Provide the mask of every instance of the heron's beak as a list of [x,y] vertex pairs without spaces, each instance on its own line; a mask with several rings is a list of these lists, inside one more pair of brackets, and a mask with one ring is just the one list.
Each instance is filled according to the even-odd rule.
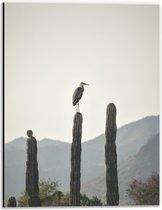
[[90,84],[84,83],[84,85],[88,85]]

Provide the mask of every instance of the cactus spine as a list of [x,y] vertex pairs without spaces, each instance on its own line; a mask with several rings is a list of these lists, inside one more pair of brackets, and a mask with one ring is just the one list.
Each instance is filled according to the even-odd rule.
[[81,167],[81,145],[82,127],[82,114],[79,112],[77,112],[74,117],[73,134],[73,140],[71,148],[71,172],[70,191],[70,206],[80,206],[80,179],[81,175],[80,171]]
[[35,138],[33,136],[33,132],[30,130],[27,131],[27,136],[29,137],[27,140],[27,153],[26,170],[26,191],[28,195],[28,205],[31,206],[40,206],[40,200],[38,195],[39,193],[39,176],[37,158],[37,142]]
[[13,196],[8,199],[7,207],[16,207],[16,201],[15,196],[14,198]]
[[117,162],[116,143],[116,136],[117,132],[116,119],[116,108],[114,104],[112,103],[111,103],[107,106],[106,121],[105,137],[106,139],[105,149],[105,153],[106,173],[106,180],[107,190],[106,195],[107,205],[118,205],[119,203],[118,181],[117,166]]

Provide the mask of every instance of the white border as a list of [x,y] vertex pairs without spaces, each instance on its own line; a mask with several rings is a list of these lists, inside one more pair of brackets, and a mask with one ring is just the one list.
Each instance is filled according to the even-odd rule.
[[[147,5],[151,5],[155,4],[156,5],[160,5],[160,35],[161,33],[161,24],[162,20],[161,9],[161,1],[159,0],[131,0],[127,1],[117,0],[72,0],[71,1],[67,0],[46,0],[48,1],[39,0],[31,1],[33,0],[24,1],[26,0],[21,0],[13,1],[15,0],[6,1],[8,0],[4,1],[0,0],[1,6],[0,25],[1,30],[2,28],[2,2],[9,3],[83,3],[81,4],[85,3],[90,4],[88,3],[95,4],[127,4],[131,5],[132,4]],[[0,77],[0,96],[1,100],[0,107],[0,117],[1,119],[0,124],[0,128],[1,140],[2,141],[3,141],[2,136],[2,117],[2,102],[2,76],[2,54],[0,57],[1,68]],[[0,184],[1,188],[0,193],[0,207],[1,209],[3,204],[2,200],[3,196],[2,181],[2,172],[3,170],[2,165],[1,165],[3,160],[0,161],[1,172],[0,170]],[[140,207],[137,208],[143,209],[152,209],[156,208],[157,210],[157,207]],[[1,142],[0,145],[0,150],[1,158],[2,160],[2,142]],[[160,117],[160,132],[162,129],[161,118],[161,114]],[[161,207],[161,203],[162,193],[160,193],[160,203],[159,208]],[[2,29],[0,34],[1,44],[2,42]],[[162,48],[161,40],[160,41],[160,53]],[[161,79],[161,64],[160,66],[160,81]],[[162,189],[162,183],[160,180],[160,189]],[[128,209],[131,208],[136,208],[138,207],[125,207]],[[160,167],[161,165],[161,153],[160,155]],[[95,209],[101,209],[99,207],[95,207]],[[111,207],[107,207],[105,208],[114,209]],[[161,142],[160,144],[160,152],[161,150]],[[122,207],[122,206],[118,208],[126,208],[124,207],[126,206]],[[48,208],[40,208],[43,209],[50,209]],[[160,54],[160,61],[161,59],[161,52]],[[161,82],[160,85],[160,91],[162,86],[161,87]],[[58,209],[64,209],[64,207],[60,208]],[[0,55],[2,52],[2,47],[1,50]],[[161,98],[161,93],[160,95],[160,100]],[[160,101],[160,106],[161,104],[161,99]],[[160,141],[161,139],[161,134],[160,136]],[[160,179],[161,177],[161,172],[160,174]],[[72,209],[76,209],[78,208],[74,208]],[[87,208],[85,209],[89,209],[91,208]],[[29,208],[24,208],[27,209]]]

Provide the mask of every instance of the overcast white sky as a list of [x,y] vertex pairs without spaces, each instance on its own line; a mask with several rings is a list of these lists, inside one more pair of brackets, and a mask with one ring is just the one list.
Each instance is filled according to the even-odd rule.
[[146,116],[160,114],[159,83],[160,78],[159,71],[159,7],[154,5],[113,5],[61,4],[21,3],[6,3],[5,28],[6,47],[5,74],[5,117],[6,137],[5,141],[8,142],[20,136],[26,136],[26,130],[32,129],[35,137],[39,140],[45,137],[70,142],[72,141],[72,134],[73,118],[76,109],[72,105],[72,94],[81,81],[91,84],[85,88],[84,94],[80,102],[80,110],[83,115],[83,132],[82,141],[88,140],[99,135],[105,131],[105,118],[107,105],[111,102],[115,103],[117,110],[117,123],[118,127]]

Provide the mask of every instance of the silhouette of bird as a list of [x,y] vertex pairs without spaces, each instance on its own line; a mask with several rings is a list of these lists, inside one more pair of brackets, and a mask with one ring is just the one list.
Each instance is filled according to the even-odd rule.
[[73,94],[72,100],[73,104],[74,107],[76,104],[76,113],[77,111],[77,107],[78,109],[78,113],[79,111],[79,101],[81,98],[83,94],[84,89],[84,85],[89,85],[87,83],[81,82],[79,87],[77,87]]

